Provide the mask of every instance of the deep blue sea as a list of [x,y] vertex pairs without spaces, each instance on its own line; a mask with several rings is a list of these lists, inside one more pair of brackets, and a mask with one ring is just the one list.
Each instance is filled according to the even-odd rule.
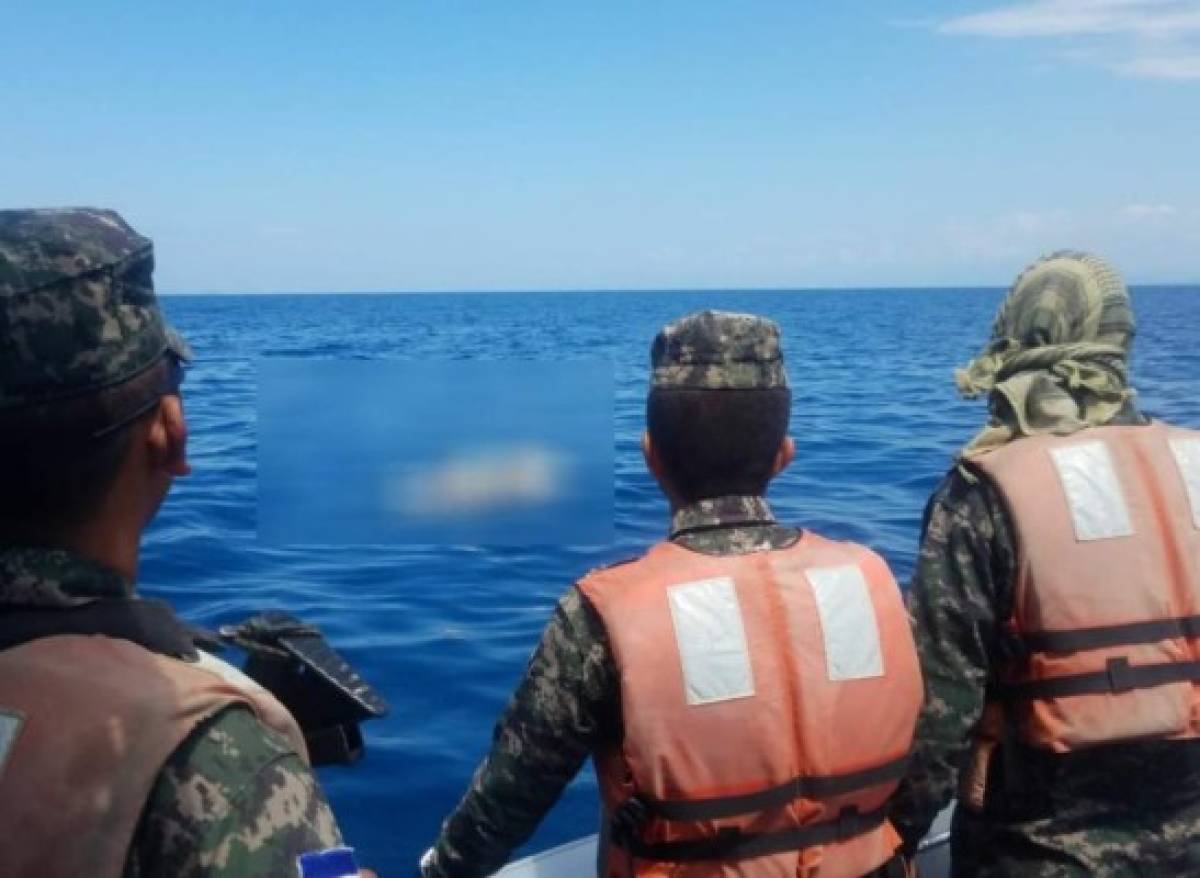
[[[798,448],[795,464],[774,483],[770,497],[779,518],[837,537],[863,541],[885,554],[903,582],[911,572],[924,502],[958,448],[983,422],[984,403],[960,401],[951,374],[983,345],[1002,290],[927,290],[401,295],[171,296],[164,300],[168,315],[199,356],[184,385],[194,473],[177,484],[149,533],[142,570],[142,592],[171,600],[189,619],[209,625],[235,621],[263,608],[284,608],[317,624],[393,705],[390,717],[365,725],[368,755],[355,767],[323,770],[321,776],[348,840],[382,876],[408,876],[489,746],[492,724],[517,680],[557,597],[589,568],[636,554],[664,534],[668,510],[643,467],[639,449],[650,342],[662,323],[707,307],[764,314],[781,325],[794,397],[792,428]],[[256,537],[256,359],[274,356],[329,358],[453,359],[559,361],[610,358],[615,371],[615,542],[601,549],[387,547],[278,549],[260,545]],[[1139,329],[1132,371],[1144,410],[1181,424],[1200,428],[1200,286],[1134,290]],[[597,809],[590,770],[572,785],[523,852],[544,849],[595,829]]]

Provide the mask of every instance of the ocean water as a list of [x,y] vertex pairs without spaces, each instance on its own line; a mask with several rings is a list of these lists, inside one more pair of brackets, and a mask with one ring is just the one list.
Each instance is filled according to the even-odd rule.
[[[178,483],[149,532],[142,569],[142,592],[171,600],[186,617],[209,626],[237,620],[263,608],[283,608],[317,624],[392,704],[391,716],[365,725],[368,754],[357,766],[320,771],[348,841],[383,875],[407,875],[460,795],[490,742],[491,730],[559,594],[590,568],[636,554],[664,534],[668,510],[642,465],[639,450],[650,340],[663,322],[706,307],[762,313],[781,324],[794,396],[791,430],[797,441],[797,460],[774,484],[769,496],[779,518],[832,536],[863,541],[886,555],[903,583],[912,570],[923,504],[957,449],[983,421],[984,403],[958,400],[950,374],[982,346],[1002,290],[950,290],[274,296],[172,296],[164,307],[199,355],[184,387],[194,473]],[[269,356],[438,360],[612,360],[615,379],[615,541],[601,548],[265,547],[256,540],[256,359]],[[1135,289],[1139,331],[1132,370],[1144,410],[1186,426],[1200,427],[1200,287]],[[598,812],[590,769],[571,785],[523,852],[537,851],[594,830]]]

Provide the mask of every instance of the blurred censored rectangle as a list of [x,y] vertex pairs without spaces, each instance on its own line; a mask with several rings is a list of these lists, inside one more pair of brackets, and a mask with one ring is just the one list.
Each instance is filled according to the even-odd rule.
[[258,532],[260,541],[277,545],[418,544],[426,545],[605,545],[613,540],[614,455],[613,370],[609,362],[331,360],[266,358],[258,362]]

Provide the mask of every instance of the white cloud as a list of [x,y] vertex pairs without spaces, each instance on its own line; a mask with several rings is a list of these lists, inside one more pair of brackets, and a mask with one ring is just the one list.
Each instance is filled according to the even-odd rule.
[[1114,71],[1123,75],[1134,77],[1181,81],[1200,80],[1200,52],[1189,55],[1155,56],[1138,57],[1112,66]]
[[1183,0],[1037,0],[1032,2],[1011,5],[980,13],[957,17],[941,23],[938,28],[943,33],[1015,38],[1129,34],[1162,38],[1200,32],[1200,3]]
[[1032,235],[1039,236],[1059,229],[1070,220],[1070,213],[1062,208],[1053,210],[1023,210],[1014,212],[1000,218],[998,224],[1001,229],[1017,234],[1028,236]]
[[1089,250],[1105,257],[1117,265],[1131,282],[1170,281],[1194,281],[1197,277],[1196,242],[1200,241],[1200,209],[1148,199],[1105,207],[1096,205],[1088,209],[1032,209],[991,216],[983,215],[957,217],[921,232],[921,239],[910,242],[921,261],[936,265],[935,256],[940,249],[942,265],[952,259],[951,269],[960,265],[976,275],[987,271],[996,282],[1041,254],[1064,248]]
[[1168,218],[1178,214],[1178,209],[1172,204],[1153,204],[1135,203],[1127,205],[1121,209],[1122,216],[1135,222]]
[[955,17],[941,22],[934,28],[941,34],[1006,39],[1038,38],[1070,42],[1072,49],[1059,54],[1124,76],[1164,80],[1200,80],[1200,0],[1033,0],[999,6],[982,12]]

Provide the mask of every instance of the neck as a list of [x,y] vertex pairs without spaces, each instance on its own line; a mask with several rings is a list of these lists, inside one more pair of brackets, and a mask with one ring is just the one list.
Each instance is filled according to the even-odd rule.
[[118,497],[110,496],[109,500],[88,520],[71,529],[55,542],[62,547],[72,551],[119,574],[132,584],[136,582],[138,572],[141,536],[143,528],[141,517],[134,510],[123,505]]
[[62,546],[119,574],[131,583],[136,582],[138,570],[140,541],[140,529],[129,529],[105,524],[98,527],[84,529],[62,541]]

